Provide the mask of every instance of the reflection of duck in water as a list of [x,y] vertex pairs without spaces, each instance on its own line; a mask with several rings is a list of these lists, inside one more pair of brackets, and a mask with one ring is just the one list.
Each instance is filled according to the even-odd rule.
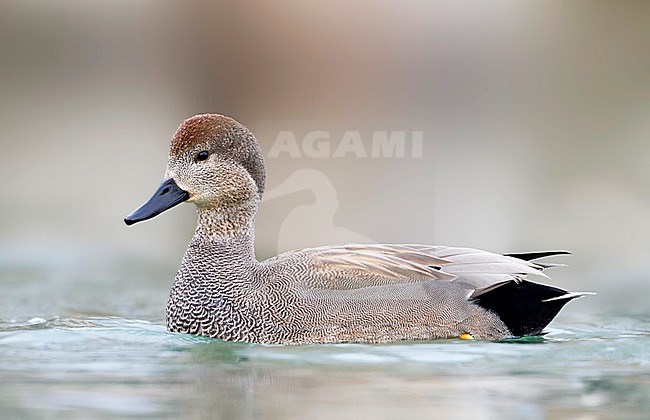
[[291,210],[280,226],[276,250],[280,251],[322,244],[349,243],[364,243],[373,242],[369,238],[348,229],[334,225],[334,218],[339,205],[336,189],[330,180],[323,172],[313,169],[299,169],[293,173],[282,183],[264,194],[263,201],[267,201],[301,191],[309,191],[313,193],[314,201],[308,204],[301,204]]

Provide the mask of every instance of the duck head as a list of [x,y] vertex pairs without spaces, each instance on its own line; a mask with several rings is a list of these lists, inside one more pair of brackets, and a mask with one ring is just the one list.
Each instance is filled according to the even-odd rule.
[[254,135],[243,125],[231,118],[216,114],[203,114],[189,118],[182,123],[174,135],[171,142],[168,163],[164,179],[158,189],[150,199],[123,220],[129,225],[152,218],[165,211],[183,202],[193,202],[201,210],[221,212],[239,211],[251,207],[257,208],[265,183],[265,170],[261,151]]

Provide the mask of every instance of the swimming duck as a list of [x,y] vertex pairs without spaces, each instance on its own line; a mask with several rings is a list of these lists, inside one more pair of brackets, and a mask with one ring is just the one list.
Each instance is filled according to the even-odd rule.
[[183,202],[193,203],[197,206],[198,222],[173,284],[165,312],[168,331],[206,336],[224,340],[272,344],[303,344],[351,342],[380,343],[401,340],[423,340],[453,338],[490,340],[529,335],[538,335],[568,301],[586,295],[531,281],[530,276],[547,277],[543,270],[555,266],[532,261],[566,252],[536,252],[503,255],[469,248],[412,244],[352,244],[301,249],[284,253],[261,262],[256,259],[254,249],[254,220],[265,186],[265,167],[258,141],[248,128],[230,117],[214,114],[193,116],[182,123],[172,138],[166,172],[161,185],[150,199],[124,219],[128,225],[149,219]]

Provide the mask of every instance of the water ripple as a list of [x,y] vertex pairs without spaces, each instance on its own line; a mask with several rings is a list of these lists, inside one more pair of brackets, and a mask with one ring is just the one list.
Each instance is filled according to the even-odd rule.
[[472,394],[472,412],[477,409],[488,417],[526,414],[535,417],[571,416],[583,411],[621,417],[633,417],[648,408],[647,396],[650,392],[650,322],[648,318],[610,317],[579,325],[555,325],[544,338],[509,340],[494,342],[449,340],[371,345],[353,344],[290,346],[275,346],[232,343],[167,332],[161,323],[116,317],[81,316],[0,320],[0,414],[28,408],[42,414],[51,411],[62,413],[74,412],[83,417],[92,417],[98,414],[159,417],[192,413],[193,418],[215,412],[223,418],[255,408],[286,417],[278,404],[303,408],[307,414],[314,407],[335,403],[344,411],[360,402],[369,412],[373,412],[368,402],[399,406],[408,400],[411,407],[436,406],[439,414],[455,415],[458,401]]

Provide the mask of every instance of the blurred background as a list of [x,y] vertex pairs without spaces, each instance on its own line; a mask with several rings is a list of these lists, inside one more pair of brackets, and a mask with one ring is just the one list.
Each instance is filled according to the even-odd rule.
[[[160,319],[169,287],[195,225],[194,209],[183,205],[150,222],[127,228],[121,219],[151,195],[163,177],[169,140],[181,121],[195,114],[213,112],[232,116],[255,131],[266,157],[269,198],[263,204],[256,222],[259,258],[294,247],[360,241],[462,245],[500,252],[554,249],[569,249],[575,255],[560,259],[571,267],[553,272],[554,284],[571,289],[597,291],[600,295],[571,305],[573,317],[590,311],[647,312],[650,231],[650,2],[588,2],[499,0],[490,2],[422,1],[383,3],[367,2],[182,2],[154,1],[0,1],[0,266],[20,275],[35,266],[48,268],[44,286],[5,303],[3,313],[15,317],[29,301],[39,300],[41,308],[66,298],[66,287],[92,285],[87,309],[107,294],[130,308],[138,290],[138,272],[149,272],[162,301],[158,309],[132,315]],[[302,149],[305,134],[325,130],[334,151],[347,131],[356,131],[369,151],[375,131],[422,133],[422,152],[419,156],[365,158],[350,154],[320,158],[284,153],[269,155],[277,139],[288,130]]]

